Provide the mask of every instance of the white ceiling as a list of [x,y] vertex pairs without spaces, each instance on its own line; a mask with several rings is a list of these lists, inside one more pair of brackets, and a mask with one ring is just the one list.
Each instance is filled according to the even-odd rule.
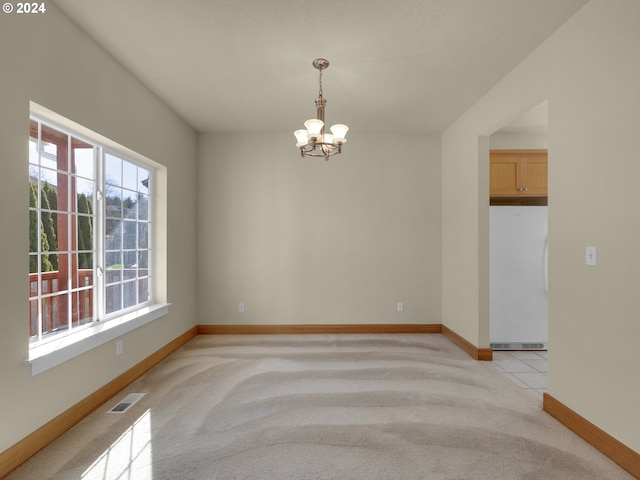
[[328,58],[332,64],[323,74],[327,124],[345,123],[357,131],[388,131],[441,132],[580,8],[587,0],[172,0],[53,0],[55,4],[198,131],[291,131],[301,127],[303,121],[316,115],[314,101],[318,92],[318,71],[310,64],[316,57]]

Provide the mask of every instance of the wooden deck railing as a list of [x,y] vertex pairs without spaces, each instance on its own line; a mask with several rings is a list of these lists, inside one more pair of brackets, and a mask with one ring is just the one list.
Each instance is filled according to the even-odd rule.
[[[60,271],[54,271],[41,273],[42,317],[42,336],[69,329],[68,309],[71,300],[71,328],[93,322],[94,299],[93,278],[93,269],[77,269],[77,284],[74,283],[70,296],[68,293],[69,287],[67,279],[60,279]],[[130,284],[129,279],[133,280],[143,278],[148,275],[148,269],[106,269],[105,275],[106,284],[116,284],[124,279],[125,285]],[[30,305],[29,331],[32,338],[39,337],[38,312],[38,301],[32,300]],[[120,310],[122,301],[119,293],[114,294],[107,287],[105,300],[108,307],[114,301],[114,311]],[[29,293],[31,299],[38,296],[38,274],[29,274]],[[148,286],[138,281],[138,302],[148,297]]]
[[[93,288],[85,288],[93,286],[93,269],[78,269],[78,284],[73,286],[83,290],[72,291],[70,299],[72,303],[72,325],[77,326],[91,322],[93,318]],[[46,335],[61,330],[67,330],[69,326],[67,316],[69,295],[53,295],[42,298],[42,334]],[[54,294],[60,290],[61,283],[59,276],[59,270],[41,273],[41,295]],[[30,333],[32,337],[38,336],[38,314],[36,302],[31,302],[29,325]],[[29,287],[30,297],[38,296],[38,274],[29,274]]]

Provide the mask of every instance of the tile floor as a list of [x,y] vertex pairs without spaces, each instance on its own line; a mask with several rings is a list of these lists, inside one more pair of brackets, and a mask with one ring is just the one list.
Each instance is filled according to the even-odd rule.
[[521,387],[542,398],[543,393],[547,391],[547,351],[493,351],[493,366],[501,373]]

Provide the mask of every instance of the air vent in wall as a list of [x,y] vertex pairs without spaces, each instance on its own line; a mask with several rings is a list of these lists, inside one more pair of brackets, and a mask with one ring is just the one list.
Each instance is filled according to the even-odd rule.
[[547,343],[524,343],[512,342],[510,343],[490,343],[490,347],[494,350],[547,350]]
[[107,412],[109,413],[123,413],[125,412],[145,395],[145,393],[132,393],[128,395],[116,405]]

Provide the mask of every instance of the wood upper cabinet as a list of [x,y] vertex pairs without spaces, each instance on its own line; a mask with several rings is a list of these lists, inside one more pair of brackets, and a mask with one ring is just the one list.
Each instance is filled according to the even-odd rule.
[[547,196],[547,167],[548,161],[547,150],[490,150],[490,196],[524,197]]

